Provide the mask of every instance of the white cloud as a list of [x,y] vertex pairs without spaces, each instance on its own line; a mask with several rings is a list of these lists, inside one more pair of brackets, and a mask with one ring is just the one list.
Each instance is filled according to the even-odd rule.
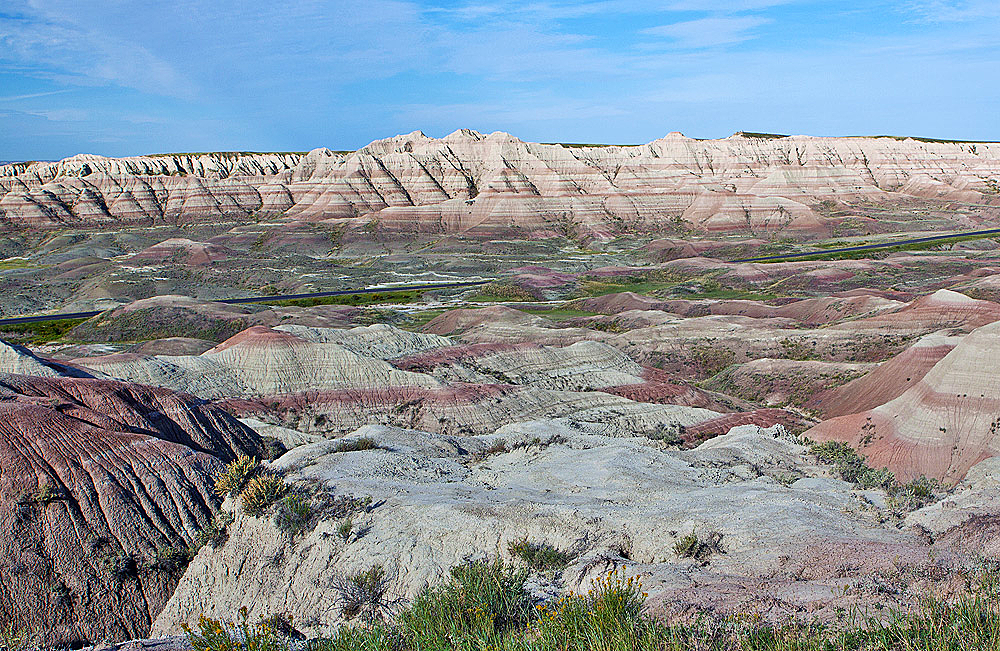
[[674,23],[645,29],[641,32],[648,35],[668,37],[676,47],[688,49],[704,48],[739,43],[754,38],[753,28],[772,22],[766,18],[751,16],[739,16],[735,17],[712,17]]

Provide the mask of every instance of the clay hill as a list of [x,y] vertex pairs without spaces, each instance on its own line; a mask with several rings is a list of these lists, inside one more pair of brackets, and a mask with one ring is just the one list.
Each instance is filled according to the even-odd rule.
[[69,225],[147,225],[271,218],[310,222],[329,220],[348,226],[376,225],[384,233],[459,233],[482,237],[510,235],[603,237],[623,232],[658,232],[674,221],[709,231],[788,231],[829,234],[820,204],[847,201],[895,202],[932,201],[944,206],[1000,207],[994,184],[1000,175],[1000,145],[876,138],[750,137],[740,134],[721,140],[693,140],[676,133],[644,145],[576,147],[527,143],[505,133],[482,134],[463,129],[439,140],[417,132],[374,142],[350,155],[319,148],[306,154],[234,154],[166,155],[116,159],[83,154],[55,162],[0,166],[0,221],[13,225],[51,228]]
[[144,636],[176,585],[187,561],[187,549],[218,512],[220,501],[212,492],[212,473],[239,454],[264,454],[261,437],[222,411],[192,397],[157,388],[86,377],[67,377],[63,371],[81,372],[45,362],[0,342],[1,371],[7,371],[16,356],[19,374],[0,373],[0,621],[16,623],[38,634],[38,644],[77,645],[90,641]]

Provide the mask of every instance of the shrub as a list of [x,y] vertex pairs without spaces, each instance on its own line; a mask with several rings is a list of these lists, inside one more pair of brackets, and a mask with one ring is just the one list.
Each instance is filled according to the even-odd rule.
[[215,477],[214,488],[217,495],[224,497],[238,495],[252,478],[259,472],[260,465],[258,460],[240,454],[236,459],[225,466]]
[[895,491],[898,487],[894,474],[885,468],[875,469],[867,465],[864,458],[848,444],[838,441],[828,441],[821,443],[814,443],[810,445],[810,451],[819,461],[834,465],[837,473],[842,480],[857,484],[866,489],[879,488],[891,492]]
[[529,542],[526,538],[521,540],[512,542],[508,545],[509,552],[514,556],[521,559],[530,567],[536,570],[562,570],[572,558],[568,553],[561,551],[546,543]]
[[[534,628],[539,649],[577,649],[626,650],[644,646],[640,643],[650,637],[652,623],[642,617],[642,609],[646,596],[638,579],[626,576],[624,567],[599,578],[586,595],[568,595],[558,600],[555,604],[539,607],[540,617]],[[657,645],[653,648],[670,648]]]
[[524,627],[534,618],[529,596],[523,588],[528,572],[508,567],[498,561],[492,563],[482,561],[469,563],[452,568],[448,582],[441,586],[425,590],[418,595],[409,609],[400,614],[398,619],[409,648],[424,649],[465,648],[486,648],[498,645],[504,635]]
[[334,453],[349,452],[353,452],[380,448],[373,439],[366,437],[359,438],[340,441],[333,451]]
[[683,558],[692,558],[699,561],[706,561],[714,553],[722,553],[721,543],[722,535],[716,532],[712,532],[705,539],[701,539],[693,530],[692,533],[682,537],[675,542],[674,547],[674,551],[677,556]]
[[260,474],[249,481],[240,493],[243,509],[246,514],[255,517],[259,517],[273,504],[285,494],[287,486],[282,478],[273,474]]
[[228,526],[233,522],[234,518],[233,514],[227,511],[223,511],[216,515],[206,528],[200,531],[196,537],[196,550],[207,545],[214,549],[224,544],[228,537]]
[[292,538],[308,529],[314,523],[315,517],[310,498],[299,495],[287,495],[279,502],[275,518],[275,523],[278,528],[287,535]]
[[381,620],[390,615],[397,601],[390,592],[392,588],[392,579],[381,565],[373,565],[369,570],[333,577],[332,586],[340,603],[341,613],[345,619],[350,620],[359,617],[364,621],[369,623]]
[[244,606],[239,612],[239,621],[234,623],[208,618],[203,615],[199,617],[196,631],[186,624],[181,625],[194,651],[286,651],[288,647],[288,638],[275,629],[271,620],[262,618],[257,622],[250,623],[247,610]]
[[149,565],[150,569],[156,570],[169,573],[173,573],[186,567],[193,555],[193,550],[185,547],[168,546],[155,549],[154,556]]

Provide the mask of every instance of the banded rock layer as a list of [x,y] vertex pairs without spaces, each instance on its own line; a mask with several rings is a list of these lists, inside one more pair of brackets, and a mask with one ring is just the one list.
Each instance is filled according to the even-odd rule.
[[40,633],[39,645],[66,646],[94,640],[130,639],[147,635],[152,622],[169,597],[184,565],[183,552],[216,513],[220,502],[212,493],[211,477],[221,464],[241,453],[259,455],[264,451],[260,437],[221,410],[167,390],[98,379],[36,376],[0,373],[0,621]]
[[828,230],[814,206],[825,200],[934,200],[1000,206],[995,190],[1000,174],[1000,148],[997,144],[937,143],[882,138],[746,137],[740,134],[721,140],[694,141],[676,133],[640,146],[572,147],[526,143],[506,133],[483,134],[465,129],[438,140],[417,132],[374,142],[348,156],[321,148],[305,154],[236,154],[176,155],[113,159],[85,154],[56,162],[0,166],[0,221],[38,226],[74,224],[151,224],[277,216],[306,221],[337,219],[356,226],[374,222],[388,232],[460,233],[485,237],[499,234],[605,236],[624,231],[656,231],[677,219],[707,230]]

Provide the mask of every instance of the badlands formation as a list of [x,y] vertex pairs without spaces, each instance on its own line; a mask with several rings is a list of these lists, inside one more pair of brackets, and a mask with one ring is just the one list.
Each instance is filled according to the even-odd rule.
[[[988,237],[822,259],[740,262],[745,258],[1000,226],[998,145],[872,138],[750,137],[701,142],[674,134],[644,146],[617,147],[543,145],[463,130],[440,140],[414,133],[373,143],[354,153],[165,155],[123,159],[80,156],[53,163],[22,163],[0,167],[0,313],[102,311],[98,316],[32,324],[0,323],[0,623],[12,622],[39,644],[76,646],[176,635],[203,615],[231,620],[243,606],[253,617],[287,613],[306,637],[331,634],[348,619],[336,580],[382,565],[401,600],[442,581],[452,567],[479,558],[524,564],[512,543],[526,541],[560,550],[565,564],[532,571],[528,585],[537,603],[583,592],[616,567],[642,578],[650,614],[670,619],[755,612],[765,621],[835,621],[843,609],[913,607],[925,594],[950,595],[978,570],[1000,561],[1000,389],[1000,247]],[[407,290],[231,305],[216,300],[408,284]],[[236,460],[274,494],[217,490],[216,480]],[[287,510],[297,503],[310,514],[291,527]],[[456,281],[486,284],[428,289],[416,285]],[[700,541],[695,554],[683,551],[692,534]]]
[[0,222],[48,228],[70,225],[136,225],[175,224],[224,218],[243,220],[278,217],[298,221],[333,221],[349,227],[373,223],[390,233],[463,233],[476,237],[578,235],[601,238],[628,231],[657,232],[671,219],[712,231],[740,230],[825,232],[830,226],[814,206],[824,201],[923,199],[1000,205],[990,181],[1000,173],[1000,147],[995,144],[945,143],[879,138],[748,137],[740,133],[723,140],[698,141],[676,133],[641,146],[573,147],[527,143],[505,133],[482,134],[465,129],[438,140],[418,132],[374,142],[351,154],[319,149],[303,154],[169,155],[116,159],[82,155],[52,163],[31,163],[0,166]]

